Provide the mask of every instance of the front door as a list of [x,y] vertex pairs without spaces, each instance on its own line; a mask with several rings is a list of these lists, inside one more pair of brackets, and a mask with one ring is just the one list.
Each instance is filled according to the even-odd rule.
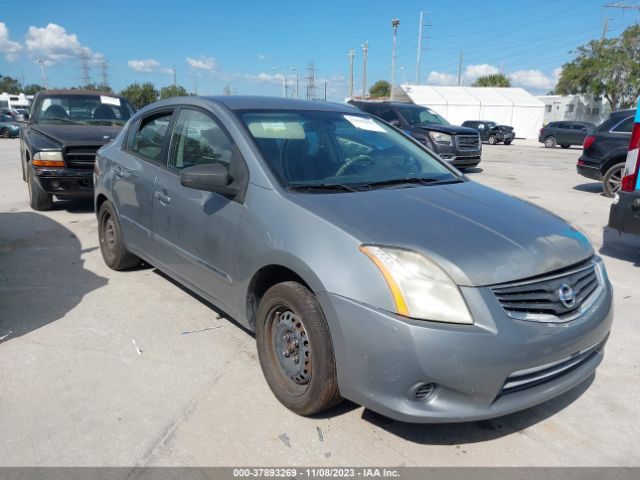
[[163,265],[192,286],[214,298],[220,303],[228,306],[234,274],[233,267],[237,262],[235,254],[239,224],[244,208],[240,203],[219,194],[183,187],[180,182],[180,171],[189,166],[213,163],[219,163],[230,169],[234,142],[218,121],[210,114],[196,109],[182,108],[178,114],[169,147],[168,167],[159,171],[155,185],[154,208],[154,232],[159,256]]
[[163,164],[165,139],[173,112],[164,110],[144,117],[131,130],[124,149],[114,157],[111,165],[112,171],[112,195],[123,231],[125,240],[129,249],[151,259],[155,259],[155,245],[151,236],[154,187],[154,183],[159,170],[159,165]]

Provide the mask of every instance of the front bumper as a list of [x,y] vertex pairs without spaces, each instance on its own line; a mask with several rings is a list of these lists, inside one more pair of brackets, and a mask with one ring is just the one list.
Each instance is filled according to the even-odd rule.
[[[342,396],[384,415],[402,421],[417,423],[440,423],[473,421],[501,416],[530,407],[555,397],[575,387],[591,376],[603,357],[603,346],[612,324],[612,288],[607,284],[604,293],[587,314],[571,322],[552,324],[515,320],[507,317],[489,288],[462,288],[475,320],[475,325],[457,325],[407,319],[333,294],[323,293],[319,297],[331,330],[337,364],[338,382]],[[515,373],[567,359],[588,349],[588,358],[562,374],[523,390],[506,393],[502,390],[508,378]],[[425,400],[415,400],[414,394],[417,385],[436,384],[434,392]]]
[[93,170],[62,168],[44,168],[30,166],[33,170],[34,178],[47,193],[62,197],[89,197],[93,196]]
[[604,240],[606,244],[611,243],[619,243],[626,244],[635,248],[640,247],[640,189],[633,192],[618,192],[610,208],[610,212],[608,226],[605,230]]

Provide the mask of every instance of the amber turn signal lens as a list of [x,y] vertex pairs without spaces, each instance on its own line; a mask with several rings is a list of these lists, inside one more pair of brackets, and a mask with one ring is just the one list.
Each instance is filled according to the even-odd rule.
[[64,161],[43,160],[35,159],[31,162],[34,166],[49,167],[65,167],[65,165]]

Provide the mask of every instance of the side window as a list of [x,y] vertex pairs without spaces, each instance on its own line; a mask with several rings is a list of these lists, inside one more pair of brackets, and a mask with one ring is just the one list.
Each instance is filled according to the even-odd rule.
[[127,148],[130,151],[150,160],[157,162],[161,162],[162,148],[172,114],[172,112],[164,112],[143,118],[140,122],[136,132],[129,136]]
[[388,122],[390,122],[394,120],[398,121],[398,116],[396,115],[394,111],[388,108],[381,108],[378,115],[379,117],[380,118]]
[[179,169],[195,165],[219,163],[230,169],[233,145],[233,141],[215,120],[209,116],[197,110],[183,109],[180,113],[173,132],[169,160],[169,166]]
[[631,133],[633,128],[634,122],[634,117],[632,116],[621,122],[612,129],[612,132],[621,133]]
[[479,123],[477,126],[478,129],[483,130],[485,129],[485,127],[484,123]]

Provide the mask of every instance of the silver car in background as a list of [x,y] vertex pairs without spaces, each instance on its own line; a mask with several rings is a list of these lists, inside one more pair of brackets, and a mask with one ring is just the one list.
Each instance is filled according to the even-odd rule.
[[94,175],[100,246],[105,261],[112,269],[125,270],[144,260],[182,284],[255,333],[261,366],[271,390],[284,405],[303,416],[320,412],[346,398],[392,418],[412,422],[455,422],[491,418],[524,409],[559,395],[591,377],[601,359],[612,321],[612,290],[603,264],[583,234],[551,213],[526,202],[475,183],[388,124],[347,106],[273,98],[231,96],[223,97],[182,97],[154,103],[135,114],[114,142],[99,150]]

